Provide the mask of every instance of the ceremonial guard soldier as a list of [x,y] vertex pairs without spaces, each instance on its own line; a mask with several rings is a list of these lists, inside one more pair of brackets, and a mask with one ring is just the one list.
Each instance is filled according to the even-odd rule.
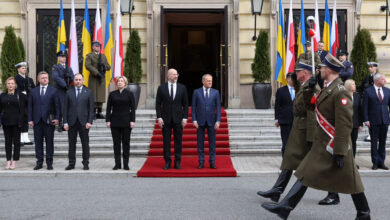
[[[74,74],[72,68],[66,65],[66,58],[67,56],[66,51],[59,51],[57,54],[58,60],[58,64],[52,66],[52,76],[54,81],[55,81],[59,100],[61,112],[61,115],[60,117],[61,119],[64,111],[64,102],[66,93],[69,88],[70,88],[74,78]],[[62,120],[60,120],[58,128],[58,131],[61,132],[64,130],[63,127]]]
[[[21,94],[20,98],[24,99],[26,107],[28,104],[28,97],[30,93],[31,89],[33,89],[35,86],[33,79],[28,76],[28,72],[27,63],[25,62],[21,62],[15,65],[17,69],[18,73],[15,77],[15,79],[17,86],[16,91],[20,94]],[[21,131],[21,136],[20,143],[21,141],[21,146],[26,145],[31,145],[33,144],[31,140],[29,139],[28,134],[28,128],[29,130],[28,122],[27,118],[28,120],[27,108],[25,108],[23,123]]]
[[344,67],[340,72],[339,76],[343,82],[344,82],[349,79],[352,78],[353,72],[354,72],[353,65],[350,61],[347,60],[347,56],[349,55],[347,51],[341,50],[340,50],[338,54],[338,58],[340,62],[344,65]]
[[262,207],[271,212],[278,214],[279,217],[286,219],[291,211],[294,209],[304,195],[308,187],[323,190],[342,193],[351,194],[354,203],[357,211],[356,219],[360,220],[365,219],[370,219],[370,211],[367,200],[364,193],[364,188],[354,160],[351,145],[352,116],[353,112],[351,96],[344,87],[342,81],[339,77],[339,73],[343,67],[342,63],[329,53],[324,60],[321,69],[321,75],[326,83],[323,90],[317,95],[313,96],[315,89],[316,80],[313,78],[309,80],[309,87],[311,89],[304,92],[305,97],[313,97],[310,103],[315,105],[315,110],[317,121],[317,125],[315,129],[315,137],[312,148],[300,164],[295,174],[298,179],[284,199],[279,204],[263,204]]
[[96,118],[100,119],[104,119],[104,116],[102,114],[102,106],[105,101],[106,97],[106,82],[105,75],[106,71],[110,70],[110,66],[105,55],[100,53],[101,44],[97,41],[92,42],[92,49],[93,51],[86,56],[85,66],[88,71],[90,71],[89,81],[88,86],[92,91],[94,95],[94,102],[95,102],[94,106],[96,114]]
[[[311,42],[307,41],[305,44],[306,52],[302,54],[298,57],[298,62],[296,64],[296,69],[298,66],[300,61],[305,60],[312,60],[312,52],[311,54],[312,47]],[[321,65],[321,60],[317,52],[313,53],[315,54],[314,58],[315,66],[316,68],[320,63]]]

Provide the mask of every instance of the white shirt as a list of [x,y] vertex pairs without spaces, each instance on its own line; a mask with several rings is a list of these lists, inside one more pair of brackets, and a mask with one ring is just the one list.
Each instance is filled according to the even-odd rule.
[[204,97],[206,97],[206,90],[208,93],[208,97],[210,97],[210,88],[206,89],[203,85],[203,91],[204,95],[203,93]]
[[175,99],[176,91],[177,87],[177,83],[176,82],[172,84],[171,82],[168,82],[168,87],[169,95],[171,96],[170,92],[171,94],[171,85],[173,85],[173,99]]
[[375,91],[379,99],[378,89],[379,89],[382,97],[382,101],[384,99],[384,95],[382,87],[378,87],[374,84]]
[[[76,96],[77,98],[77,94],[78,88],[79,87],[75,86],[75,90]],[[83,87],[82,85],[79,89],[81,95],[81,92]]]
[[47,86],[48,85],[44,86],[40,85],[40,90],[39,94],[41,95],[42,87],[43,89],[43,95],[45,95],[46,94]]

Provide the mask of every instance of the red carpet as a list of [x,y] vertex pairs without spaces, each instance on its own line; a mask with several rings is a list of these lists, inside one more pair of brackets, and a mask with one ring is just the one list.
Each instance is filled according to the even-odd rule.
[[[165,163],[163,156],[163,141],[162,132],[157,123],[155,125],[149,152],[148,153],[148,158],[142,168],[138,171],[137,176],[140,177],[236,177],[236,171],[233,166],[230,156],[229,136],[226,112],[223,108],[221,111],[221,127],[217,130],[216,143],[216,155],[217,155],[215,164],[217,169],[209,169],[208,157],[209,149],[208,137],[206,134],[205,147],[205,168],[201,169],[198,169],[197,137],[196,128],[192,125],[191,111],[191,107],[189,110],[189,117],[187,126],[183,129],[182,148],[182,153],[181,170],[173,169],[173,162],[172,163],[172,168],[168,170],[163,170]],[[172,162],[174,159],[173,136],[172,136],[171,148]]]

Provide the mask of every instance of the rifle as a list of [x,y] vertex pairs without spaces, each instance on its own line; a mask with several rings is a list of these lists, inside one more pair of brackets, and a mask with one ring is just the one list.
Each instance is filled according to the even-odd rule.
[[98,73],[99,71],[98,78],[99,84],[103,83],[102,82],[102,80],[105,76],[106,68],[105,70],[105,65],[106,64],[102,63],[102,54],[100,53],[99,52],[98,68]]
[[29,78],[29,66],[27,62],[26,74],[24,75],[26,75],[26,79],[27,81],[25,85],[26,96],[27,94],[28,96],[31,90],[31,86]]

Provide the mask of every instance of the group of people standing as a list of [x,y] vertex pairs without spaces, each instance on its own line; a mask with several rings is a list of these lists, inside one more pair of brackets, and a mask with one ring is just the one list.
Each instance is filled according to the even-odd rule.
[[[7,90],[0,95],[0,123],[4,131],[7,163],[5,169],[15,169],[17,162],[20,158],[20,146],[29,142],[28,135],[28,126],[32,127],[34,132],[35,152],[37,161],[34,170],[42,169],[45,159],[48,171],[53,169],[54,144],[54,130],[57,125],[59,132],[68,131],[69,150],[68,154],[69,164],[64,170],[71,170],[75,168],[77,135],[80,136],[82,147],[82,162],[84,170],[89,170],[89,131],[95,118],[105,118],[108,126],[111,130],[114,144],[115,165],[113,169],[121,169],[121,150],[123,146],[123,168],[129,171],[129,147],[131,130],[135,124],[135,112],[136,108],[133,94],[129,90],[125,89],[128,83],[127,78],[123,76],[116,79],[117,90],[110,93],[107,104],[106,118],[102,115],[102,105],[105,101],[105,71],[111,69],[104,54],[100,54],[100,42],[92,42],[93,52],[86,56],[86,68],[90,71],[89,82],[89,87],[84,86],[84,76],[79,73],[73,73],[72,69],[66,65],[66,51],[57,52],[58,64],[54,65],[52,71],[52,76],[55,82],[55,87],[49,86],[49,74],[44,71],[39,72],[37,76],[38,85],[35,86],[34,81],[26,75],[27,63],[23,62],[16,64],[18,73],[15,77],[11,77],[6,80]],[[46,148],[45,158],[43,146],[44,140]]]

